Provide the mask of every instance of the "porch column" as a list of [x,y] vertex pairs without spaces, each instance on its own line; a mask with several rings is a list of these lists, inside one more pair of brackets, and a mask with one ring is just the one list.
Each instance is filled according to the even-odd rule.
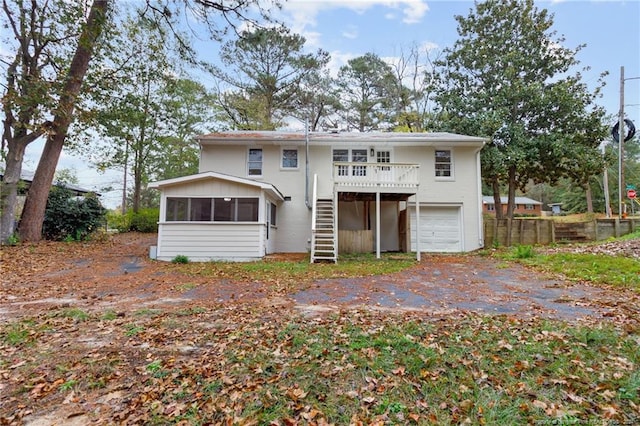
[[415,202],[416,208],[416,254],[418,263],[421,259],[420,248],[420,218],[419,220],[420,214],[420,209],[418,195],[416,192],[415,196],[416,198]]
[[380,260],[381,254],[381,237],[380,230],[381,226],[380,213],[380,191],[377,191],[376,194],[376,258]]

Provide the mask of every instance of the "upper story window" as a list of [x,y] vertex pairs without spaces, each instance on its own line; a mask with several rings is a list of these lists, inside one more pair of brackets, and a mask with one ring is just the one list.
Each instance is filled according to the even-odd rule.
[[379,163],[390,163],[391,161],[391,152],[389,151],[376,151],[376,162]]
[[248,176],[262,176],[263,160],[263,150],[260,148],[250,148],[248,154]]
[[[379,163],[391,163],[391,152],[389,151],[376,151],[376,162]],[[390,171],[392,169],[388,166],[380,166],[379,170],[386,172]]]
[[216,198],[205,198],[167,197],[165,221],[229,222],[258,222],[258,214],[259,198],[234,198],[230,197]]
[[[367,153],[367,149],[352,149],[351,161],[355,163],[360,162],[366,163],[368,160]],[[352,176],[366,176],[366,166],[362,166],[354,165],[352,171]]]
[[[333,149],[332,154],[333,162],[368,163],[368,149]],[[367,176],[367,165],[345,164],[338,165],[338,176]]]
[[[349,149],[333,149],[333,162],[349,162]],[[338,176],[348,176],[348,170],[349,170],[347,165],[338,165]]]
[[452,154],[451,150],[435,150],[435,176],[441,178],[453,178],[452,167]]
[[282,160],[281,167],[284,169],[298,169],[298,149],[293,149],[283,148],[282,151]]

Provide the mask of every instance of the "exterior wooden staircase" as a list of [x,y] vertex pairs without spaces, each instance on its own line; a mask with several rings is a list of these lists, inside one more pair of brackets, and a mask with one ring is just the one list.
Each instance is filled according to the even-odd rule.
[[335,228],[335,222],[334,203],[332,199],[315,199],[312,215],[313,215],[311,250],[311,264],[320,261],[326,261],[337,262],[337,234]]

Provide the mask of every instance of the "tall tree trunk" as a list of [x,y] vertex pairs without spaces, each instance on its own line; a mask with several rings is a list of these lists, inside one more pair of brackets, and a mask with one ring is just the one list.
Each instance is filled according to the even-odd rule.
[[[2,149],[6,146],[7,150],[3,180],[0,184],[0,243],[6,242],[15,232],[16,212],[18,205],[18,187],[21,175],[24,156],[27,145],[34,141],[44,134],[50,123],[46,122],[33,131],[29,132],[28,128],[34,117],[35,109],[30,106],[21,108],[16,119],[12,110],[11,101],[3,102],[4,118],[3,122]],[[34,62],[26,50],[21,50],[21,52],[9,66],[7,70],[6,96],[20,96],[15,90],[17,69],[20,61],[26,62],[30,64]],[[33,67],[27,67],[27,78],[37,78],[37,69]],[[30,97],[29,86],[21,95],[26,97]],[[22,49],[29,49],[23,45]]]
[[591,186],[588,182],[587,184],[586,189],[586,195],[587,211],[588,213],[592,213],[594,212],[592,195]]
[[513,219],[514,212],[515,208],[515,202],[516,180],[516,170],[515,166],[511,166],[508,171],[508,199],[507,210],[506,215],[508,219]]
[[17,205],[17,200],[18,186],[20,179],[21,171],[26,145],[17,141],[10,141],[8,144],[8,153],[6,159],[3,180],[0,187],[0,197],[1,201],[0,208],[1,215],[0,220],[0,242],[6,242],[13,235],[15,228],[15,213]]
[[491,183],[492,183],[493,196],[494,200],[494,204],[496,219],[504,219],[504,214],[501,200],[500,185],[498,178],[493,178]]
[[[143,145],[142,141],[138,141],[138,146],[139,148],[134,151],[134,184],[133,193],[132,208],[134,213],[138,213],[140,209],[141,194],[142,170],[142,163],[141,159],[142,155],[141,151]],[[141,139],[144,137],[143,135]]]
[[81,88],[97,40],[103,29],[107,10],[110,0],[94,0],[87,21],[84,26],[66,78],[64,89],[54,116],[52,130],[48,136],[31,186],[28,193],[19,227],[20,238],[24,241],[40,241],[42,234],[42,229],[47,199],[52,183],[55,171],[66,137],[68,129],[73,117],[76,100]]

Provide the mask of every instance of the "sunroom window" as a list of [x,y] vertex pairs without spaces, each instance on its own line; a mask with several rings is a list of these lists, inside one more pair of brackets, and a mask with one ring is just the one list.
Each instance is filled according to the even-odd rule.
[[221,222],[258,222],[258,214],[259,198],[235,198],[231,197],[209,198],[201,198],[167,197],[166,221]]

